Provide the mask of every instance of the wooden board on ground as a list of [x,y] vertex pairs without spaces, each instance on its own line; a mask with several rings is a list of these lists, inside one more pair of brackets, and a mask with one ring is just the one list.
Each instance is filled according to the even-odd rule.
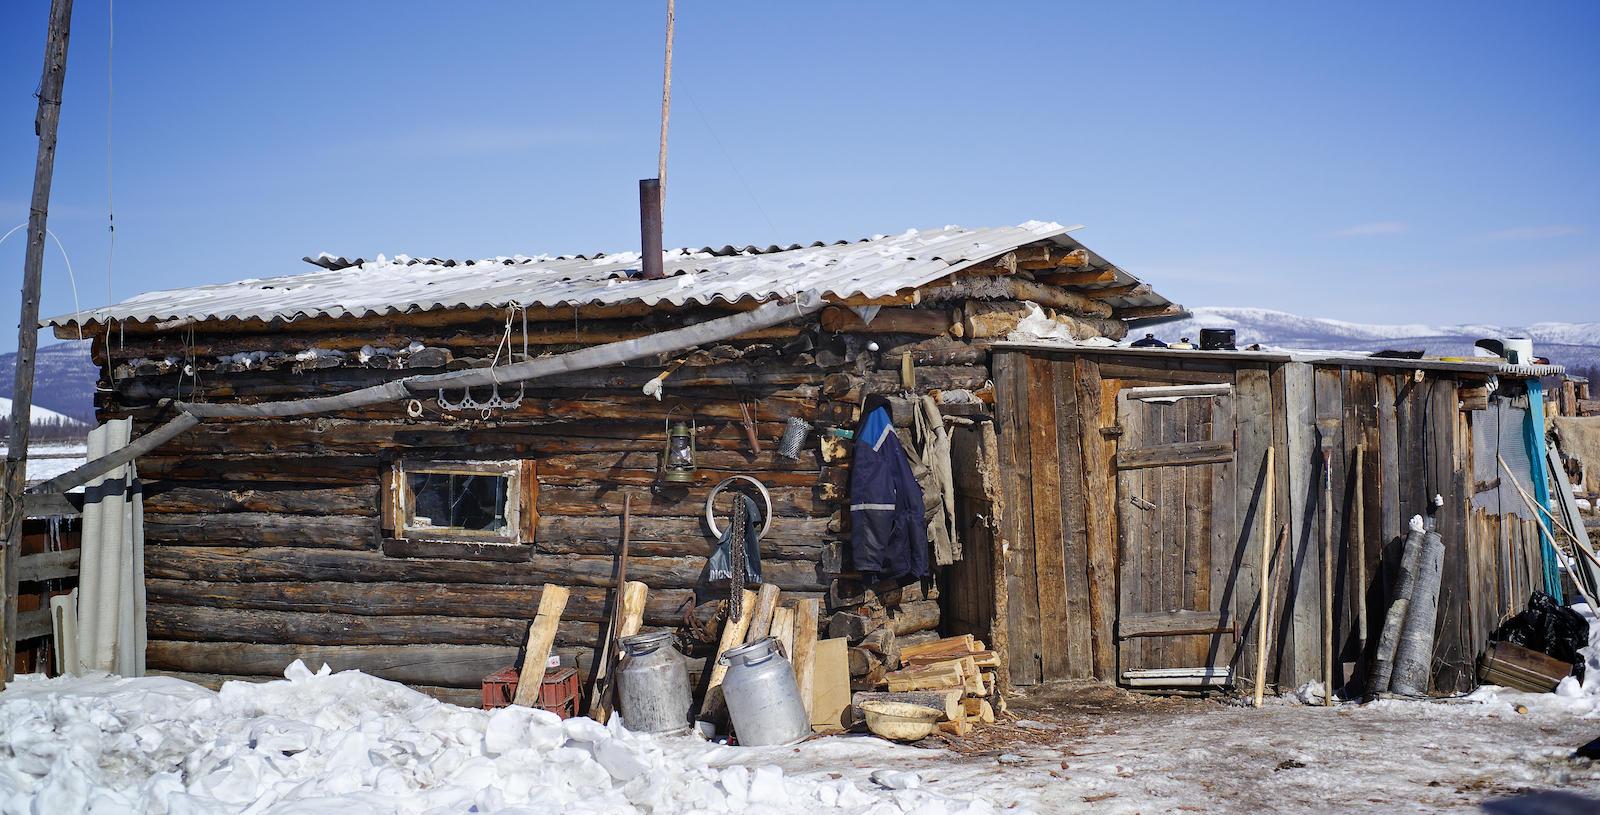
[[817,641],[814,675],[813,701],[811,721],[814,729],[823,731],[847,728],[851,722],[846,717],[850,706],[850,682],[847,653],[848,641],[842,637]]

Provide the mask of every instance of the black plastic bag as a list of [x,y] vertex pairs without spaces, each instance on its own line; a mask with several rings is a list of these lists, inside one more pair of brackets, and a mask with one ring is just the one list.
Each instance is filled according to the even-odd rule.
[[1509,642],[1543,653],[1556,659],[1574,664],[1574,675],[1582,678],[1584,658],[1577,650],[1588,645],[1589,629],[1587,621],[1573,609],[1561,605],[1548,593],[1536,590],[1530,598],[1528,608],[1505,622],[1490,636],[1493,641]]

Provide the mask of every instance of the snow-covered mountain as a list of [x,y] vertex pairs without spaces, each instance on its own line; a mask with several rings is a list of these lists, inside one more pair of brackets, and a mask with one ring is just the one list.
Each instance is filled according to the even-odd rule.
[[1198,343],[1200,328],[1233,328],[1239,348],[1255,343],[1286,348],[1367,351],[1420,349],[1433,356],[1471,356],[1474,341],[1485,338],[1527,337],[1533,340],[1535,355],[1549,358],[1553,364],[1582,367],[1600,366],[1600,323],[1539,323],[1523,326],[1469,325],[1440,326],[1419,324],[1391,325],[1360,324],[1331,319],[1309,318],[1283,312],[1257,308],[1199,307],[1186,319],[1131,330],[1130,339],[1149,333],[1168,343],[1187,337]]
[[[42,424],[66,424],[79,425],[86,424],[81,420],[35,404],[30,411],[30,418],[32,427]],[[13,408],[12,399],[0,397],[0,416],[9,417]]]
[[[33,415],[37,418],[43,408],[82,421],[93,422],[94,394],[99,371],[90,360],[90,341],[66,341],[40,347],[35,357],[35,372],[33,398]],[[0,396],[7,399],[3,415],[10,416],[9,398],[13,390],[16,353],[0,354]]]

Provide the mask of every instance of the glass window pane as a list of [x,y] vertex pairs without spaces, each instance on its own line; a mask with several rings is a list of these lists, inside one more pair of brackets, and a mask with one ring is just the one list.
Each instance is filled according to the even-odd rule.
[[478,473],[413,472],[406,473],[407,483],[415,502],[410,527],[498,532],[505,532],[508,478],[503,475]]

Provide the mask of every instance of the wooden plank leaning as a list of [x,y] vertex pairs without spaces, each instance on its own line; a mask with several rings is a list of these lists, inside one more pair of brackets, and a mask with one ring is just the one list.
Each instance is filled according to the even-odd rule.
[[[1528,507],[1534,514],[1534,519],[1540,528],[1550,540],[1554,542],[1555,538],[1544,518],[1549,517],[1551,521],[1556,521],[1548,509],[1539,507],[1538,502],[1524,490],[1501,455],[1496,453],[1500,466],[1509,477]],[[1584,590],[1583,582],[1570,564],[1557,553],[1558,565],[1566,570],[1571,577],[1580,596],[1591,610],[1596,609],[1594,602]],[[1583,553],[1591,560],[1596,560],[1596,556],[1582,547],[1574,545],[1574,549]],[[1573,537],[1571,531],[1556,523],[1569,537]],[[1542,508],[1543,516],[1539,513]]]
[[1267,658],[1268,626],[1272,592],[1270,561],[1271,555],[1275,479],[1275,447],[1269,446],[1267,450],[1265,486],[1259,506],[1258,514],[1262,517],[1262,548],[1261,575],[1257,619],[1258,632],[1257,645],[1257,660],[1255,675],[1254,706],[1258,708],[1263,705],[1265,670]]
[[697,716],[701,720],[710,720],[722,707],[721,685],[728,667],[720,662],[720,656],[732,648],[742,644],[749,629],[758,599],[757,592],[745,589],[742,596],[741,613],[737,618],[731,618],[726,621],[717,649],[718,659],[713,660],[708,687]]
[[796,604],[794,624],[794,647],[792,662],[800,695],[809,717],[814,711],[813,697],[818,633],[819,600],[815,599],[803,599]]
[[537,703],[550,651],[553,644],[560,618],[568,600],[569,589],[552,584],[545,584],[542,590],[537,614],[530,626],[524,661],[519,672],[519,681],[513,704],[531,707]]

